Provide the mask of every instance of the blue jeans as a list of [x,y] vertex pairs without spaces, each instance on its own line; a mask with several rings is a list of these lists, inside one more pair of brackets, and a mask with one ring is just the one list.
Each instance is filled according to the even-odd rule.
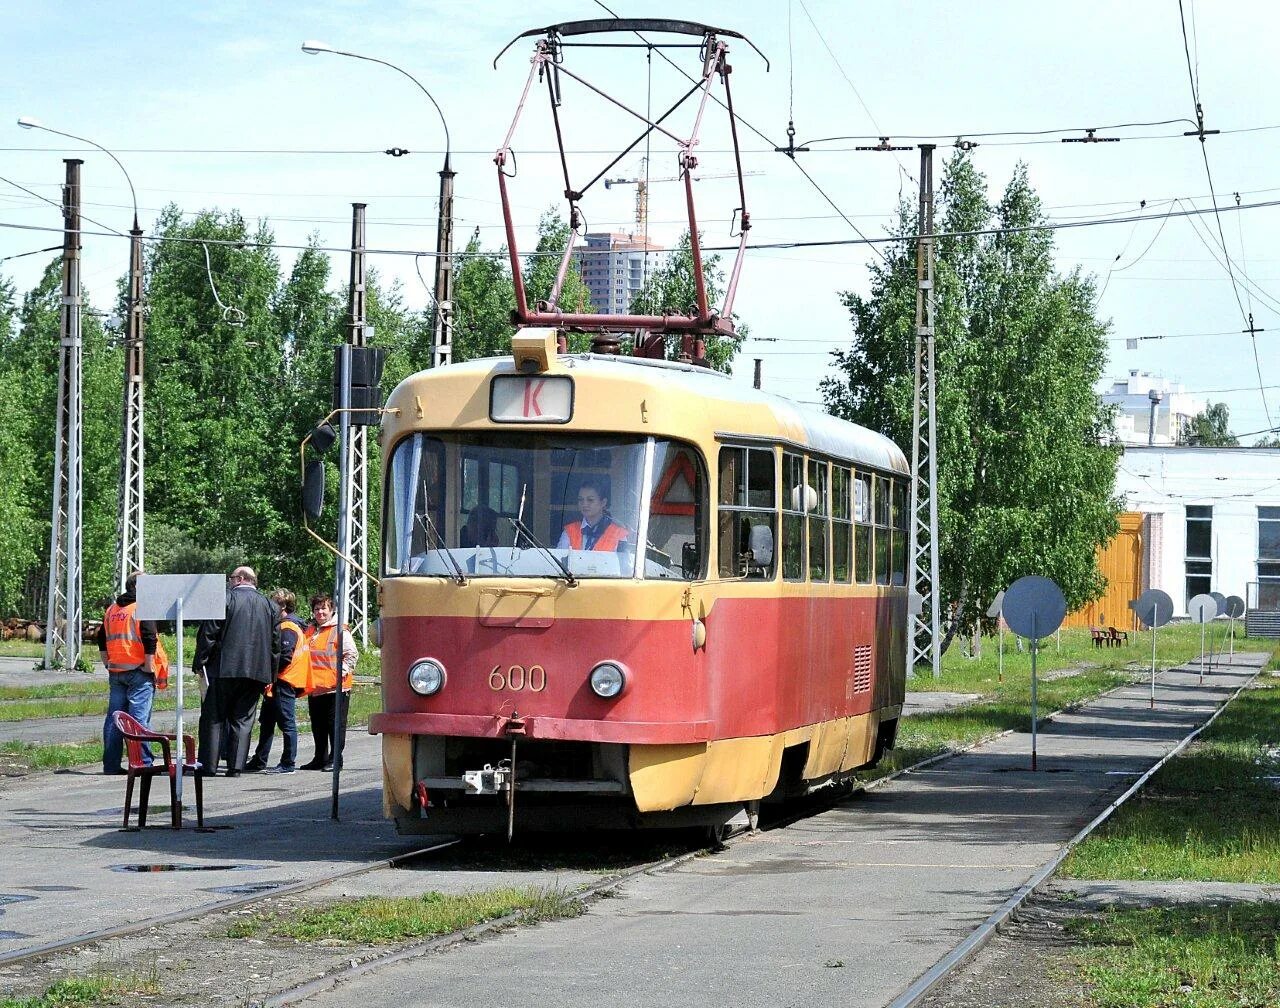
[[[117,711],[125,711],[145,726],[149,726],[155,689],[154,678],[140,669],[127,672],[109,674],[110,689],[108,709],[103,728],[104,749],[103,762],[103,773],[120,773],[124,744],[124,738],[116,728],[113,715]],[[149,765],[153,759],[148,746],[143,745],[143,761]]]
[[280,762],[281,767],[295,767],[298,738],[296,716],[296,688],[282,679],[276,679],[273,684],[271,697],[264,698],[259,720],[259,739],[255,754],[258,761],[264,764],[268,763],[275,726],[280,726],[283,741],[283,750]]

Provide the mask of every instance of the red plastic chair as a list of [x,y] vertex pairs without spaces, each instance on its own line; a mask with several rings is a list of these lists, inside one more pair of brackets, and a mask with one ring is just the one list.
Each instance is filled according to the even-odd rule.
[[[182,811],[177,798],[175,767],[171,754],[171,742],[176,740],[176,734],[155,732],[143,725],[125,711],[118,711],[113,714],[116,727],[125,738],[128,764],[123,822],[123,828],[128,831],[135,777],[141,778],[138,817],[138,827],[143,829],[146,825],[151,778],[163,773],[168,775],[171,798],[171,824],[174,829],[181,828]],[[181,772],[194,778],[198,827],[203,827],[202,779],[199,773],[200,765],[196,758],[194,737],[185,733],[182,738],[184,754]],[[162,751],[162,760],[148,764],[143,761],[143,743],[157,743]]]

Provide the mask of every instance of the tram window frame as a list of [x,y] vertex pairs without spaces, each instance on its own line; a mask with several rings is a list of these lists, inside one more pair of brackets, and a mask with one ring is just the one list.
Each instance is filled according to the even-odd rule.
[[[763,448],[729,444],[721,446],[717,462],[717,569],[721,577],[744,577],[751,580],[773,580],[777,574],[778,489],[777,452],[773,447]],[[755,556],[756,551],[762,553],[766,539],[753,531],[759,527],[767,529],[768,556]],[[759,542],[749,563],[744,558],[754,537]]]
[[835,583],[850,584],[853,576],[852,473],[852,468],[833,463],[831,469],[831,519],[832,579]]
[[807,461],[807,475],[806,488],[815,491],[816,497],[813,508],[808,508],[806,499],[807,527],[807,551],[808,581],[818,583],[828,582],[830,568],[829,555],[830,529],[828,494],[829,466],[826,461],[810,457]]
[[875,558],[876,584],[886,586],[891,584],[893,534],[891,513],[892,507],[891,482],[888,477],[878,474],[873,478],[876,485],[874,514],[876,531]]
[[871,473],[857,469],[854,474],[854,573],[856,584],[870,585],[875,583],[874,559],[875,555],[875,532],[873,520],[874,490],[875,481]]
[[806,581],[807,557],[806,510],[801,509],[806,502],[802,498],[802,487],[807,487],[805,459],[803,455],[784,451],[782,458],[782,546],[782,573],[784,581],[801,582]]
[[900,587],[906,584],[909,508],[907,496],[907,481],[898,475],[891,479],[893,539],[892,554],[893,561],[892,584]]

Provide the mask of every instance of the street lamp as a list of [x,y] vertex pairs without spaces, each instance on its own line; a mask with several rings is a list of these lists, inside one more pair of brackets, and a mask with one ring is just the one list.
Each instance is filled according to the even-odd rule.
[[128,172],[114,153],[91,139],[54,129],[31,117],[21,116],[16,123],[25,129],[38,129],[90,145],[108,155],[123,172],[130,189],[133,208],[133,221],[130,233],[130,270],[126,305],[125,364],[122,413],[122,443],[119,486],[118,534],[116,576],[118,591],[123,592],[128,573],[142,569],[144,557],[144,413],[142,287],[143,281],[142,232],[139,226],[136,191]]
[[329,53],[379,64],[396,71],[414,83],[428,99],[440,117],[445,136],[445,152],[443,166],[439,173],[440,181],[440,202],[435,269],[434,297],[436,304],[436,315],[434,331],[433,366],[450,364],[452,353],[452,311],[453,273],[451,265],[453,224],[453,181],[456,174],[451,168],[451,144],[449,130],[443,112],[433,96],[419,80],[401,67],[381,59],[335,48],[324,42],[316,40],[306,40],[300,47],[307,54]]

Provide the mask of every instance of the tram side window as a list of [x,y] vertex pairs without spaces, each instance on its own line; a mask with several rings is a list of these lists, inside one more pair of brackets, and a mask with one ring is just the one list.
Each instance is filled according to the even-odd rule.
[[896,477],[893,481],[893,518],[894,534],[893,561],[893,584],[899,586],[906,585],[908,529],[909,522],[906,481]]
[[874,582],[872,512],[873,498],[873,482],[870,474],[856,473],[854,479],[854,500],[855,578],[858,584],[870,584]]
[[772,579],[775,571],[777,504],[775,454],[771,449],[752,449],[727,446],[721,448],[719,457],[718,528],[719,573],[721,577],[746,577],[752,579]]
[[806,506],[808,510],[808,533],[809,577],[811,581],[822,582],[828,580],[828,562],[827,551],[829,535],[827,484],[828,466],[826,462],[810,459],[808,465],[808,488]]
[[686,580],[704,577],[706,565],[706,479],[699,455],[691,447],[668,441],[657,441],[655,448],[649,497],[650,507],[646,549],[645,577],[672,578],[677,571]]
[[852,474],[848,468],[833,464],[831,472],[832,532],[832,572],[834,582],[849,584],[852,577],[852,547],[853,543],[851,519],[852,515],[851,502]]
[[882,585],[889,585],[891,580],[892,532],[891,512],[892,502],[889,478],[878,476],[875,479],[876,488],[874,509],[876,530],[875,554],[876,582]]
[[782,514],[783,560],[783,578],[792,581],[803,581],[805,577],[806,560],[805,541],[805,517],[811,494],[805,480],[805,466],[803,456],[783,453],[783,485],[785,489]]

